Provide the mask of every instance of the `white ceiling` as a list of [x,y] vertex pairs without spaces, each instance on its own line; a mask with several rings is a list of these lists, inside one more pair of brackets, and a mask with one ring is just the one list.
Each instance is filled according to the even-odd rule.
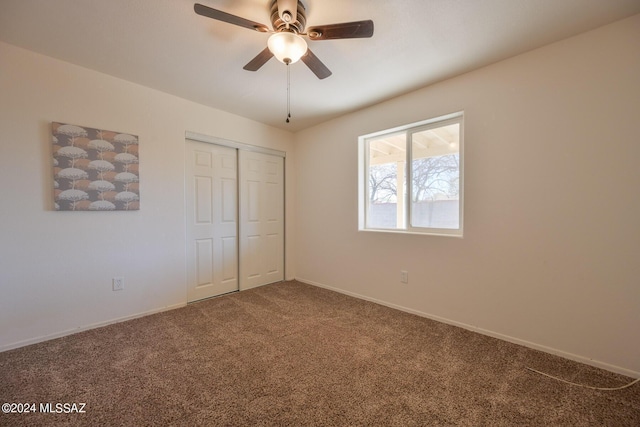
[[[21,47],[284,129],[297,131],[337,116],[614,21],[640,13],[639,0],[302,0],[307,9],[307,26],[371,19],[376,26],[371,39],[310,41],[308,45],[334,74],[321,81],[301,62],[291,65],[291,122],[286,125],[286,67],[273,59],[255,73],[241,68],[265,47],[268,35],[203,17],[193,13],[193,0],[0,0],[0,40]],[[202,4],[270,26],[268,7],[271,0],[197,0]]]

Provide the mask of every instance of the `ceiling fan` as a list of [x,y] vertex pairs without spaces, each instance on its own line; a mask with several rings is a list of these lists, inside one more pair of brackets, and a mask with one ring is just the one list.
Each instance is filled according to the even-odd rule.
[[214,19],[260,32],[272,34],[268,40],[267,47],[242,68],[249,71],[258,71],[273,55],[281,62],[288,65],[301,59],[320,80],[329,77],[332,73],[318,57],[309,49],[303,36],[313,41],[372,37],[374,26],[373,21],[367,20],[325,25],[311,26],[305,30],[306,22],[306,9],[300,0],[272,0],[270,8],[272,31],[265,25],[196,3],[193,8],[197,14]]

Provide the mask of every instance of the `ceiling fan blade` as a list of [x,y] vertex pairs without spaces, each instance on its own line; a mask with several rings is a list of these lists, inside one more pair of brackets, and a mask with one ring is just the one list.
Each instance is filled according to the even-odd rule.
[[249,71],[256,71],[262,67],[267,61],[273,57],[273,53],[267,47],[248,63],[242,68]]
[[317,26],[311,27],[307,30],[307,34],[311,40],[347,39],[348,38],[367,38],[372,37],[374,29],[374,23],[370,20],[364,20],[362,21],[358,21],[343,23]]
[[[298,0],[277,0],[278,12],[280,17],[285,24],[296,22],[297,18],[297,6]],[[285,15],[288,13],[288,16]]]
[[319,79],[323,79],[329,77],[332,73],[312,51],[309,48],[306,53],[300,58]]
[[197,14],[214,19],[232,24],[261,32],[268,32],[269,28],[265,25],[252,21],[215,9],[196,3],[194,6],[194,10]]

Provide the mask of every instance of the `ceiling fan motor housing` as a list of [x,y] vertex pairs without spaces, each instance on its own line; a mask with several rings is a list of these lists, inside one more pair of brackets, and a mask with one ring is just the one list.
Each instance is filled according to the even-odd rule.
[[[273,0],[271,6],[271,22],[275,32],[290,31],[299,34],[304,33],[306,22],[306,10],[302,2],[298,0],[297,3],[296,20],[292,22],[286,22],[281,17],[278,8],[278,4],[277,0]],[[286,15],[286,12],[282,13]],[[291,17],[291,14],[287,15]]]

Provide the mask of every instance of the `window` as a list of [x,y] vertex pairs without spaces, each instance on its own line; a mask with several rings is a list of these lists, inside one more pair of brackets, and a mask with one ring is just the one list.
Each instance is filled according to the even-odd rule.
[[366,230],[462,236],[463,168],[463,117],[462,112],[360,137],[359,144],[360,187],[359,192],[359,230]]

